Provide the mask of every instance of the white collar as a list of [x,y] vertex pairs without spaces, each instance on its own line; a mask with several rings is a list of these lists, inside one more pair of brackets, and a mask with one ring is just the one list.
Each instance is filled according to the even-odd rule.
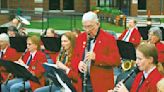
[[5,53],[8,47],[7,47],[4,49],[0,51],[4,53],[3,54]]
[[155,65],[154,67],[150,69],[147,73],[144,71],[143,72],[145,79],[146,79],[149,75],[156,67]]
[[30,52],[30,55],[32,55],[32,59],[34,57],[37,51],[33,51],[35,52]]

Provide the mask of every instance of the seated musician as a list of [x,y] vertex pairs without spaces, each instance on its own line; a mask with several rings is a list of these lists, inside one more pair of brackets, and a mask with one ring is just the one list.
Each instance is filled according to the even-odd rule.
[[[19,57],[19,56],[16,50],[15,49],[10,47],[10,42],[9,37],[6,33],[2,33],[1,35],[0,33],[0,59],[6,60],[13,61],[17,60]],[[1,66],[0,67],[1,76],[3,80],[1,81],[5,81],[7,79],[8,73],[4,71],[6,70]]]
[[[48,59],[48,62],[53,63],[52,60],[55,61],[56,61],[56,58],[58,54],[58,52],[54,52],[47,50],[44,46],[42,41],[41,43],[41,47],[42,51],[43,51],[47,54],[45,55],[49,55],[51,59]],[[45,32],[41,34],[43,37],[47,37],[54,38],[52,37],[56,38],[60,37],[60,35],[54,32],[56,31],[52,28],[48,28]]]
[[[25,25],[29,25],[29,24],[24,22],[24,20],[27,20],[24,18],[19,16],[15,16],[17,17],[13,18],[8,27],[13,26],[18,30],[18,34],[21,36],[27,36],[28,34],[28,33],[24,27],[22,26]],[[23,20],[22,21],[22,19],[23,19]]]
[[[157,67],[158,68],[157,64],[158,62],[158,56],[156,46],[155,48],[154,44],[143,43],[141,44],[137,47],[136,54],[136,63],[138,67],[141,72],[139,72],[135,78],[131,88],[130,92],[157,92],[157,88],[156,86],[157,82],[164,76],[158,71]],[[127,88],[125,86],[122,82],[122,81],[118,83],[114,89],[115,90],[110,90],[107,92],[128,92]]]
[[[55,62],[58,67],[66,72],[66,73],[71,80],[73,84],[76,89],[77,92],[80,92],[79,90],[81,89],[79,88],[78,87],[77,82],[81,80],[78,80],[81,78],[78,75],[78,69],[75,67],[78,65],[72,64],[71,59],[72,59],[73,51],[75,44],[75,39],[76,39],[75,35],[71,32],[67,32],[63,34],[61,38],[61,42],[62,48],[59,55],[58,56],[58,57]],[[60,88],[56,85],[51,85],[51,88],[49,84],[49,86],[47,86],[40,88],[36,89],[34,92],[58,92],[58,91],[61,92],[61,88]]]
[[18,31],[16,28],[17,27],[12,26],[8,27],[7,32],[7,33],[9,36],[10,37],[15,37],[19,36]]
[[42,36],[49,37],[59,37],[59,36],[55,31],[53,28],[48,28],[45,32],[41,33]]
[[123,32],[118,38],[118,40],[123,40],[124,41],[133,43],[135,47],[140,44],[141,36],[138,29],[136,27],[136,20],[132,19],[133,20],[130,20],[128,24],[129,28],[128,30],[123,31]]
[[[41,36],[46,37],[59,37],[59,36],[56,32],[55,34],[55,30],[51,28],[48,28],[45,32],[41,33]],[[44,45],[43,44],[42,42],[41,44],[41,49],[45,49]]]
[[156,47],[158,52],[158,61],[162,63],[164,68],[164,44],[161,42],[162,38],[162,31],[159,29],[161,28],[155,27],[154,27],[149,30],[148,39],[149,37],[148,41],[151,43],[155,44]]
[[25,88],[26,89],[31,89],[33,90],[37,88],[45,85],[45,80],[43,76],[44,70],[43,66],[41,65],[46,62],[46,58],[45,54],[40,51],[39,52],[40,46],[40,39],[36,36],[32,36],[27,38],[27,50],[23,56],[17,61],[15,61],[16,63],[26,66],[27,69],[34,75],[39,79],[40,83],[40,84],[34,82],[29,80],[27,81],[25,81],[25,85],[24,87],[23,80],[23,78],[15,78],[11,80],[8,81],[8,83],[1,85],[2,91],[3,92],[20,92],[20,90],[23,90],[25,86]]

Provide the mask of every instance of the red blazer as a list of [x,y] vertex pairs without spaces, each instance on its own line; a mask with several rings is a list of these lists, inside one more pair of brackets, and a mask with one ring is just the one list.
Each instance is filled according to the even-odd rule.
[[159,41],[156,45],[156,46],[158,53],[158,61],[162,63],[164,63],[164,44],[160,42]]
[[[158,68],[154,69],[148,76],[147,79],[145,79],[138,92],[157,92],[157,88],[156,85],[159,80],[163,77],[157,69]],[[141,73],[138,73],[134,80],[134,81],[131,88],[130,92],[137,92],[137,89],[143,75],[143,72],[139,72]]]
[[[46,62],[47,62],[47,61],[46,57],[44,53],[40,51],[37,51],[35,55],[30,63],[28,70],[34,73],[35,76],[39,78],[40,84],[38,84],[32,81],[30,81],[30,85],[32,90],[36,90],[34,89],[41,87],[45,85],[45,80],[44,75],[43,75],[45,71],[43,66],[41,65]],[[27,62],[29,55],[30,57],[30,52],[28,52],[24,55],[23,60],[26,65],[26,63]]]
[[[20,55],[18,55],[17,51],[13,48],[9,47],[5,50],[7,51],[4,53],[2,58],[1,59],[12,61],[12,62],[18,60],[18,57],[19,59]],[[4,82],[6,80],[9,73],[5,72],[1,72],[4,71],[6,71],[4,67],[0,66],[1,75],[3,79]]]
[[[135,46],[139,45],[141,40],[141,36],[137,28],[134,28],[132,33],[131,34],[129,41],[130,42],[134,44],[134,46]],[[118,39],[118,40],[122,40],[126,33],[127,32],[129,31],[127,30],[125,30],[120,36]]]
[[20,54],[19,56],[17,52],[14,48],[8,47],[6,50],[6,51],[3,55],[2,59],[11,61],[15,61],[19,59],[18,58],[20,57]]
[[[91,68],[90,72],[91,82],[93,89],[94,92],[107,92],[108,89],[110,89],[114,88],[114,79],[113,68],[114,66],[118,66],[120,63],[120,57],[118,49],[115,38],[111,35],[109,33],[105,32],[104,32],[101,28],[98,36],[97,36],[94,49],[95,55],[96,53],[95,61],[92,62]],[[76,65],[81,61],[82,61],[83,54],[86,46],[87,34],[84,32],[78,36],[75,50],[74,54],[73,62],[77,64]],[[103,84],[103,87],[99,85]]]

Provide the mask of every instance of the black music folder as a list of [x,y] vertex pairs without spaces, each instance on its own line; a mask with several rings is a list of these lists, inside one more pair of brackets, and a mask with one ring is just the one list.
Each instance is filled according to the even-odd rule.
[[8,27],[0,27],[0,34],[3,33],[7,33]]
[[117,45],[119,49],[120,57],[121,55],[122,59],[135,60],[136,60],[136,51],[134,45],[132,43],[123,41],[121,40],[117,40]]
[[10,47],[14,48],[19,52],[25,52],[25,50],[27,47],[27,41],[26,43],[27,37],[23,37],[19,36],[17,37],[10,37]]
[[41,37],[41,39],[43,43],[45,48],[50,51],[55,52],[59,52],[61,47],[61,37]]
[[[47,74],[46,75],[47,77],[51,79],[56,86],[59,86],[57,85],[61,86],[65,87],[63,88],[71,90],[72,92],[76,92],[74,87],[71,81],[68,77],[66,73],[61,69],[57,68],[56,64],[54,64],[44,63],[43,65],[45,69]],[[66,86],[64,86],[62,85],[65,85],[66,83]],[[62,82],[60,82],[61,79]]]
[[4,67],[5,68],[7,72],[11,73],[18,78],[23,78],[24,81],[30,80],[36,82],[36,83],[40,83],[38,78],[28,71],[25,67],[11,61],[4,60],[0,59],[0,65]]

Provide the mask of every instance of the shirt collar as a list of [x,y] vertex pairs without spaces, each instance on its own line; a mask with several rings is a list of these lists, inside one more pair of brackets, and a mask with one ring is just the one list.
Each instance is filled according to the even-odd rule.
[[146,79],[149,75],[156,67],[155,65],[154,67],[150,69],[147,73],[144,71],[143,72],[145,79]]
[[32,55],[32,59],[34,57],[37,51],[33,51],[35,52],[30,52],[30,55]]
[[1,52],[5,53],[8,47],[4,48],[6,49],[1,50]]

